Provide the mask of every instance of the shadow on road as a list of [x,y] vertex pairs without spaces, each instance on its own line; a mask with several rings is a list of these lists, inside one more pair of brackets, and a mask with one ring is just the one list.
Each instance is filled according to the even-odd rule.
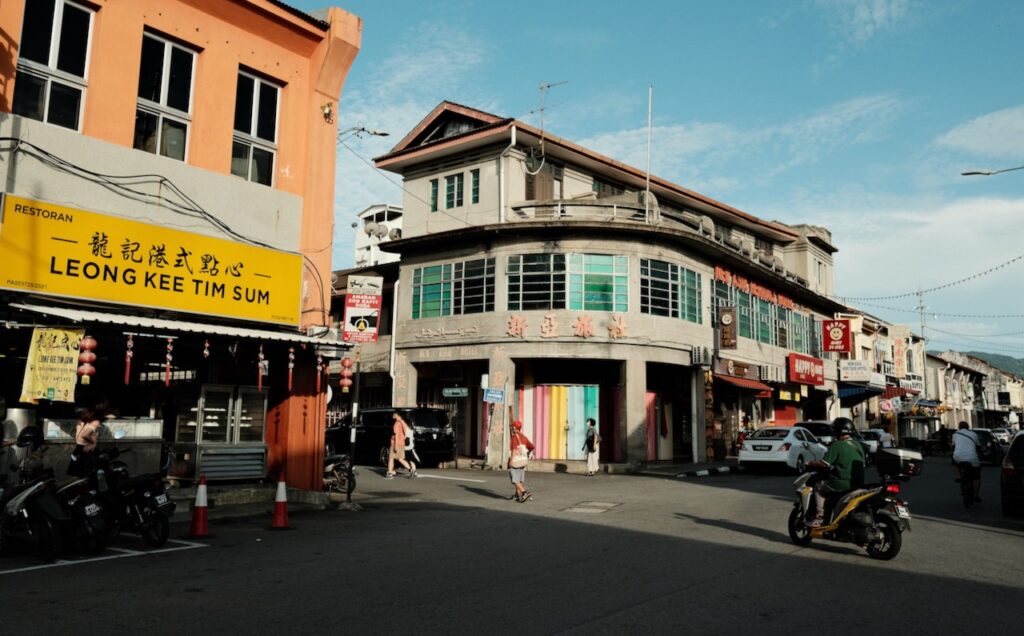
[[490,490],[462,485],[459,486],[468,492],[469,492],[477,495],[495,499],[508,500],[509,496]]
[[790,541],[787,534],[774,531],[764,528],[742,524],[721,519],[712,519],[676,511],[675,516],[679,519],[687,520],[702,525],[710,526],[747,535],[760,537],[773,542],[778,542],[789,543]]

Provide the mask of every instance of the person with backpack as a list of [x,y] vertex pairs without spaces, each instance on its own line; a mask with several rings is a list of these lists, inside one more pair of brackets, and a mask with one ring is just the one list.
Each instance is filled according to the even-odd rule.
[[392,415],[393,423],[393,432],[389,454],[387,471],[385,477],[387,479],[393,479],[396,475],[394,466],[396,461],[408,470],[408,478],[412,479],[417,476],[415,463],[405,460],[406,449],[412,448],[414,439],[414,432],[411,426],[405,421],[400,412],[396,410]]
[[508,467],[511,480],[516,492],[510,499],[517,502],[522,503],[532,498],[532,494],[525,489],[525,475],[530,453],[534,452],[534,445],[522,431],[523,422],[516,420],[513,424],[510,440],[510,454],[508,460]]
[[593,417],[586,420],[587,426],[585,442],[582,449],[587,452],[587,476],[594,476],[599,470],[599,449],[600,437],[597,428],[596,421]]

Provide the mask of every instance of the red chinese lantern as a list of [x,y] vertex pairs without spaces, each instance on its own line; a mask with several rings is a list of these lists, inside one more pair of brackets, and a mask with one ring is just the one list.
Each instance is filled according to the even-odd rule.
[[348,393],[350,388],[353,384],[352,375],[353,377],[353,372],[348,368],[343,368],[341,372],[340,371],[341,378],[339,382],[343,393]]
[[79,360],[80,364],[77,370],[77,374],[81,377],[81,383],[88,386],[91,377],[96,373],[96,369],[92,363],[96,361],[97,357],[93,352],[98,346],[96,339],[88,335],[84,335],[79,344],[80,350]]

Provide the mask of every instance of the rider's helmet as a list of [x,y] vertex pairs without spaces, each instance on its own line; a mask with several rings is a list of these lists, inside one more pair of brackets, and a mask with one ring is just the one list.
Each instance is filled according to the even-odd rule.
[[855,431],[854,423],[849,418],[843,417],[838,417],[833,422],[834,433],[837,438],[843,435],[853,435]]
[[37,426],[28,426],[19,433],[16,442],[16,446],[20,448],[30,448],[32,451],[38,449],[43,443],[43,431]]

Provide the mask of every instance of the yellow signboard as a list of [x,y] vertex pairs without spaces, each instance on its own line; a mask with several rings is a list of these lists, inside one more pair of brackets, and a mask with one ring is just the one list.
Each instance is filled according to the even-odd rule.
[[150,307],[292,325],[299,324],[302,263],[299,255],[28,199],[5,194],[0,225],[0,288],[43,294],[107,301],[126,305]]
[[66,402],[74,402],[74,392],[77,379],[79,344],[84,334],[84,329],[34,328],[26,364],[20,401],[34,403],[41,399]]

